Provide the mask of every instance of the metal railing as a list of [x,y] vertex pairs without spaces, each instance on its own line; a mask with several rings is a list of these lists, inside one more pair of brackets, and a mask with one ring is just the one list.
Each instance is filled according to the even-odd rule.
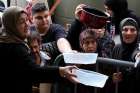
[[[134,68],[134,62],[128,61],[119,60],[115,59],[108,58],[98,57],[96,63],[96,69],[97,73],[99,69],[98,67],[98,63],[106,64],[113,65],[117,68],[118,71],[120,66],[121,68],[122,66],[125,67],[130,67]],[[58,64],[62,61],[63,57],[63,55],[61,54],[58,56],[57,56],[54,62],[55,66],[56,65],[62,66]],[[118,93],[118,84],[116,84],[115,93]],[[78,93],[76,91],[77,86],[75,85],[74,93]],[[94,93],[97,93],[96,87]],[[140,65],[139,63],[137,67],[140,67]]]

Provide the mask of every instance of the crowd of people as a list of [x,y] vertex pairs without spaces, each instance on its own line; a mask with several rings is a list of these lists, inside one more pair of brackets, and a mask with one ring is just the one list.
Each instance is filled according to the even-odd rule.
[[[108,15],[101,10],[97,9],[94,7],[84,4],[80,4],[76,6],[75,13],[75,18],[66,34],[65,28],[61,25],[50,21],[49,9],[46,7],[45,3],[36,2],[30,9],[31,16],[25,9],[18,6],[11,6],[7,8],[2,11],[3,13],[1,19],[2,28],[0,32],[0,49],[1,65],[5,67],[1,69],[2,73],[6,73],[8,75],[2,74],[4,83],[2,83],[2,90],[6,93],[10,92],[19,93],[32,93],[32,87],[34,83],[40,84],[41,83],[51,83],[53,84],[57,82],[61,86],[57,92],[58,93],[75,93],[75,84],[77,84],[77,88],[76,93],[94,93],[96,88],[87,86],[80,84],[75,73],[73,73],[73,69],[82,68],[95,71],[96,67],[96,64],[92,65],[72,65],[68,66],[63,64],[56,66],[54,63],[55,58],[60,54],[70,52],[75,53],[79,52],[88,53],[98,53],[99,57],[115,59],[122,60],[135,63],[136,61],[140,61],[140,43],[139,38],[140,21],[139,17],[135,15],[132,11],[128,9],[128,4],[127,0],[104,0],[104,5],[106,12],[110,15]],[[112,65],[102,64],[98,64],[100,74],[101,73],[110,76],[104,88],[97,88],[97,93],[116,93],[116,85],[117,87],[117,93],[139,93],[140,74],[140,70],[139,66],[135,68],[133,67],[125,67],[121,66],[119,67],[115,67]],[[114,24],[115,30],[114,34],[112,34],[111,29],[110,29]],[[7,89],[7,83],[10,87],[10,89]],[[120,42],[116,42],[119,38]],[[67,89],[65,92],[63,88]],[[53,93],[53,87],[51,92]],[[113,35],[114,39],[111,35]]]

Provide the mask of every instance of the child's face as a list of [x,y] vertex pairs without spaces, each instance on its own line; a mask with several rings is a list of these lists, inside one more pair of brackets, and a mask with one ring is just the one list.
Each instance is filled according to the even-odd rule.
[[96,52],[97,48],[97,44],[96,40],[95,40],[91,38],[88,38],[84,40],[82,46],[81,44],[81,48],[82,48],[84,52],[91,53],[92,52]]

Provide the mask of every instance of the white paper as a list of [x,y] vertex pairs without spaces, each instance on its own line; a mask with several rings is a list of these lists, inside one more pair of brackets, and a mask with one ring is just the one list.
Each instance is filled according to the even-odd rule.
[[63,53],[65,63],[78,64],[95,64],[97,59],[98,54],[96,53]]
[[46,60],[50,60],[51,59],[45,52],[41,51],[40,52],[40,56],[44,58]]
[[137,58],[135,63],[134,65],[135,69],[140,62],[140,59]]
[[77,78],[80,82],[82,84],[89,86],[91,86],[103,88],[105,84],[107,79],[108,79],[108,76],[103,74],[102,74],[92,71],[81,69],[77,69],[75,72],[77,76]]

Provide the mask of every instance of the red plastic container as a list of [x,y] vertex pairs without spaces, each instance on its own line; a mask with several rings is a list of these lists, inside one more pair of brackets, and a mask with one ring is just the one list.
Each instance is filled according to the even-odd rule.
[[80,19],[81,23],[82,22],[87,26],[92,28],[97,29],[104,27],[106,24],[107,19],[108,21],[108,16],[103,12],[95,8],[89,7],[84,7],[82,11],[81,10]]

